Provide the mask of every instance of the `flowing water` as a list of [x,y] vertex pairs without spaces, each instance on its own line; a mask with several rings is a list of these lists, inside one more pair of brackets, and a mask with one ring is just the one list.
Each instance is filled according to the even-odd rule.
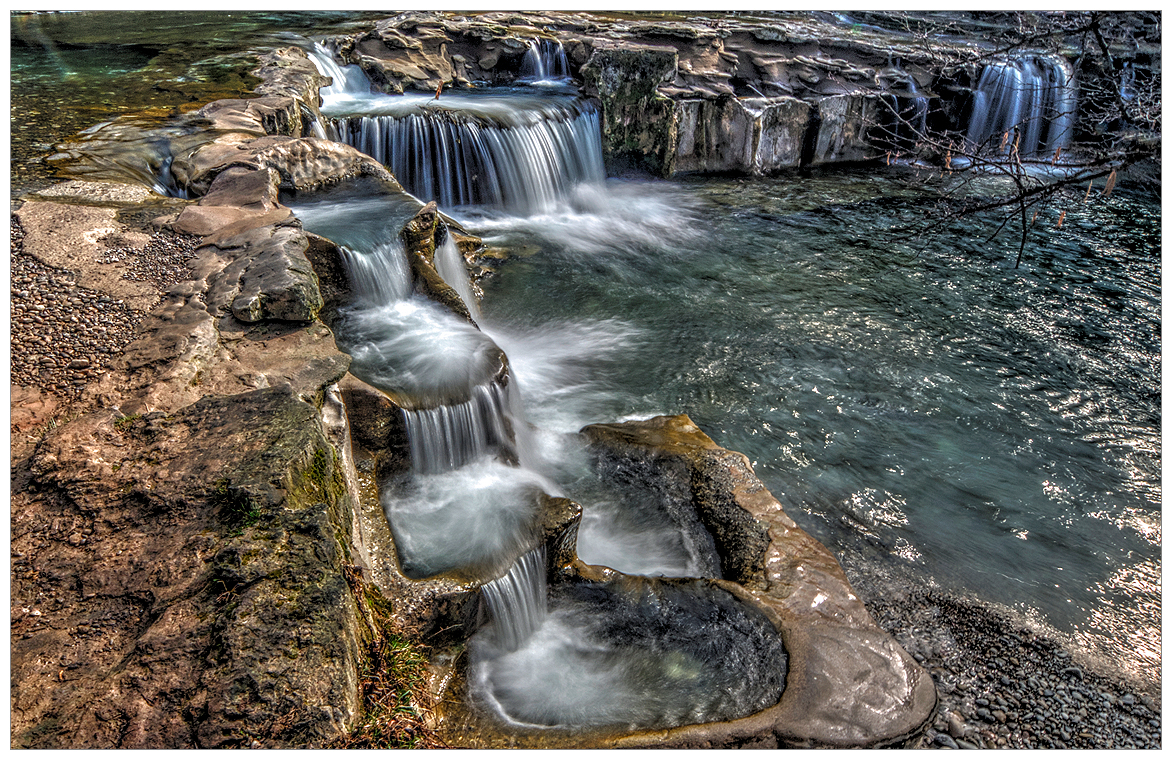
[[[359,376],[407,400],[414,473],[381,489],[404,569],[415,578],[450,572],[496,577],[483,592],[494,620],[473,639],[472,690],[507,722],[529,725],[663,726],[742,715],[776,702],[784,675],[759,663],[785,661],[780,641],[740,603],[669,585],[622,592],[585,583],[546,600],[540,553],[532,553],[539,493],[566,494],[585,505],[579,556],[636,575],[713,576],[712,555],[647,495],[622,493],[602,483],[575,433],[583,424],[686,412],[722,445],[744,452],[789,514],[837,553],[855,576],[896,569],[914,583],[931,583],[1023,612],[1147,680],[1159,677],[1160,603],[1159,199],[1123,182],[1105,204],[1068,203],[1065,227],[1039,226],[1020,270],[1009,242],[985,243],[992,226],[971,220],[921,248],[890,227],[929,214],[934,200],[898,171],[845,171],[769,179],[605,180],[596,111],[565,88],[556,48],[535,41],[519,87],[468,95],[376,97],[344,66],[324,96],[329,132],[387,160],[414,194],[440,204],[488,242],[519,253],[486,282],[479,330],[412,292],[396,232],[419,205],[411,198],[374,194],[365,180],[296,203],[306,227],[343,244],[357,296],[334,327]],[[1059,73],[1032,58],[986,71],[969,138],[974,142],[1068,105]],[[56,70],[69,87],[68,51],[35,24],[22,32],[22,78]],[[113,54],[141,76],[159,51],[129,39]],[[1023,134],[1022,152],[1048,152],[1064,138],[1059,126]],[[165,180],[166,145],[132,155],[152,181]],[[466,299],[471,292],[450,249],[436,255],[441,273]],[[124,175],[121,122],[94,128],[107,142]],[[492,382],[499,348],[510,357],[509,390]],[[1061,93],[1031,100],[1022,93],[1055,84]],[[729,619],[748,643],[720,632]],[[443,151],[472,145],[459,163]],[[105,76],[122,77],[102,54]],[[181,123],[167,140],[190,136]],[[123,112],[107,104],[98,119]]]
[[1067,146],[1073,134],[1077,100],[1071,79],[1062,63],[1050,57],[1035,55],[990,64],[983,70],[973,94],[972,113],[966,137],[971,149],[1009,154],[1016,139],[1018,152],[1024,157],[1040,155],[1044,157],[1054,155],[1058,148]]
[[[685,411],[722,445],[744,452],[787,511],[860,574],[896,565],[917,583],[933,583],[1017,610],[1073,638],[1078,646],[1123,665],[1140,680],[1150,680],[1160,664],[1160,276],[1158,199],[1133,186],[1094,206],[1071,200],[1063,230],[1040,227],[1019,270],[1011,242],[984,242],[993,226],[969,221],[922,250],[887,229],[930,212],[932,199],[909,189],[905,174],[841,172],[797,178],[647,182],[611,180],[592,205],[549,217],[514,217],[469,209],[461,217],[492,244],[539,247],[540,253],[512,261],[485,284],[484,319],[558,333],[576,330],[576,347],[562,346],[582,375],[597,377],[563,406],[556,393],[530,394],[530,416],[539,424],[565,430],[590,422]],[[523,366],[530,358],[517,346],[509,355]]]

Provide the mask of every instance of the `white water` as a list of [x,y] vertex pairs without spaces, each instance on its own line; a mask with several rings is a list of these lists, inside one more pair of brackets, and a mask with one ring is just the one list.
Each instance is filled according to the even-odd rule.
[[318,41],[312,49],[305,51],[321,73],[332,78],[332,83],[328,86],[321,88],[319,93],[323,101],[322,107],[324,111],[336,103],[346,101],[356,97],[370,94],[371,89],[369,80],[358,65],[342,65],[336,62],[332,51]]
[[411,293],[411,276],[402,245],[397,239],[377,246],[368,254],[358,253],[345,246],[341,246],[341,258],[348,274],[356,300],[376,306],[406,299]]
[[473,319],[478,319],[480,315],[479,304],[473,292],[468,270],[463,258],[454,240],[451,235],[446,235],[442,244],[437,247],[434,259],[436,269],[445,282],[456,290],[467,307]]
[[417,474],[399,488],[383,487],[382,503],[393,532],[401,565],[408,577],[423,578],[454,571],[476,576],[499,567],[532,547],[538,536],[537,524],[540,492],[557,488],[551,482],[528,470],[515,467],[487,456],[455,469],[431,474]]
[[1065,147],[1071,139],[1077,102],[1073,87],[1061,62],[1046,56],[1021,56],[1013,60],[992,63],[986,66],[973,93],[973,107],[966,139],[971,148],[985,152],[1007,154],[1012,150],[1015,139],[1019,139],[1018,152],[1022,157],[1051,155],[1060,147]]
[[559,82],[569,79],[569,66],[562,43],[558,40],[545,39],[539,40],[531,40],[530,46],[522,61],[520,72],[521,80],[528,80],[534,83],[541,83],[550,81]]
[[[433,107],[408,103],[408,112],[397,115],[363,115],[334,119],[326,130],[331,139],[351,145],[384,164],[409,191],[423,200],[434,200],[446,208],[479,204],[529,213],[550,209],[581,183],[598,183],[604,180],[598,111],[580,102],[547,103],[533,112],[511,111],[509,117],[478,115],[469,110],[456,111],[447,103]],[[452,97],[447,100],[472,100],[466,97]]]
[[481,589],[493,619],[490,630],[494,645],[507,652],[515,651],[538,630],[547,618],[546,552],[543,546],[523,555],[505,575],[484,585]]
[[781,690],[785,656],[779,638],[766,621],[720,594],[707,598],[701,589],[643,589],[617,593],[604,587],[592,587],[573,599],[559,598],[544,617],[525,617],[524,628],[540,623],[515,647],[516,635],[503,636],[491,626],[477,633],[470,643],[473,663],[469,675],[471,693],[509,725],[531,727],[552,726],[646,728],[685,725],[742,716],[776,703]]
[[506,420],[507,410],[506,390],[493,380],[471,388],[471,398],[463,403],[416,410],[404,410],[413,467],[416,472],[425,474],[451,471],[505,448],[511,449],[510,426]]

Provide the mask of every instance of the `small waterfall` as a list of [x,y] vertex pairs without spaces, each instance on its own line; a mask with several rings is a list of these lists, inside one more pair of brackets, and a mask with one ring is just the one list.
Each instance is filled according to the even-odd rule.
[[313,49],[305,51],[321,73],[332,78],[332,84],[319,90],[324,103],[341,98],[365,95],[371,93],[370,82],[358,65],[342,66],[336,62],[332,51],[320,42],[315,42]]
[[451,235],[446,235],[444,241],[437,249],[435,253],[435,267],[445,282],[457,291],[474,319],[479,320],[480,316],[479,306],[474,295],[468,271],[463,258],[457,247],[455,242]]
[[464,403],[438,406],[430,409],[404,410],[413,467],[416,472],[425,474],[445,472],[459,468],[502,448],[512,448],[512,438],[508,417],[509,403],[507,390],[493,381],[472,388],[472,397]]
[[361,254],[342,245],[341,256],[356,297],[367,302],[379,304],[402,300],[411,293],[411,276],[401,242],[395,240],[375,247],[370,254]]
[[984,70],[973,93],[973,107],[966,139],[972,149],[992,153],[1010,154],[1015,137],[1014,129],[1018,129],[1019,153],[1022,157],[1047,155],[1068,144],[1072,135],[1076,102],[1075,92],[1065,67],[1059,60],[1038,55],[1033,55],[989,64]]
[[386,165],[407,190],[420,199],[437,201],[442,207],[485,205],[532,213],[551,209],[579,183],[600,183],[606,178],[602,160],[599,113],[588,101],[552,101],[539,108],[487,115],[436,107],[417,106],[412,113],[400,115],[356,116],[333,119],[327,131],[332,140],[349,144]]
[[569,67],[563,46],[560,40],[551,39],[531,40],[530,46],[522,61],[520,72],[520,79],[535,81],[562,80],[569,78]]
[[517,650],[542,624],[547,617],[546,564],[545,550],[542,546],[522,556],[504,576],[484,585],[482,591],[493,618],[495,644],[502,650],[508,652]]

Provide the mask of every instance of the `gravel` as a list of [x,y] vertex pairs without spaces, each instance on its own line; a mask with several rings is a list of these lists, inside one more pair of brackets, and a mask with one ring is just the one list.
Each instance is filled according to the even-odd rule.
[[[76,399],[86,384],[102,374],[111,361],[134,339],[145,312],[128,307],[122,300],[78,285],[74,273],[45,265],[23,251],[23,232],[18,221],[10,216],[11,296],[11,381],[14,385],[31,386],[50,392],[67,403]],[[150,283],[162,292],[188,276],[188,265],[201,238],[164,231],[155,233],[148,244],[141,249],[109,248],[102,260],[110,263],[126,261],[124,279]]]
[[924,665],[935,681],[940,700],[937,712],[924,737],[923,746],[937,748],[1161,748],[1161,719],[1159,706],[1148,696],[1138,695],[1128,685],[1072,665],[1070,656],[1058,644],[1010,621],[992,610],[934,590],[914,590],[901,594],[881,594],[866,603],[879,625],[894,635],[907,652]]

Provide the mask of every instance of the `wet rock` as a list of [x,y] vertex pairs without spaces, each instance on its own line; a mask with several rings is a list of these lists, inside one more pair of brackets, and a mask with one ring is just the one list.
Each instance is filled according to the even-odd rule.
[[655,174],[670,175],[678,137],[675,119],[676,103],[658,92],[659,85],[674,78],[679,54],[672,48],[627,45],[622,47],[596,49],[582,71],[587,91],[596,95],[602,103],[602,134],[605,158],[609,165],[633,164],[644,167]]
[[745,456],[720,448],[684,415],[619,424],[589,426],[582,431],[594,447],[659,475],[651,487],[666,479],[690,484],[697,515],[715,539],[725,577],[740,582],[756,603],[773,612],[787,644],[790,674],[780,704],[741,721],[673,729],[654,740],[653,746],[728,746],[730,733],[746,731],[738,725],[754,726],[754,731],[771,730],[784,744],[826,746],[870,746],[901,742],[922,731],[935,711],[937,696],[930,678],[893,639],[876,627],[831,554],[785,515],[780,505],[756,478]]

